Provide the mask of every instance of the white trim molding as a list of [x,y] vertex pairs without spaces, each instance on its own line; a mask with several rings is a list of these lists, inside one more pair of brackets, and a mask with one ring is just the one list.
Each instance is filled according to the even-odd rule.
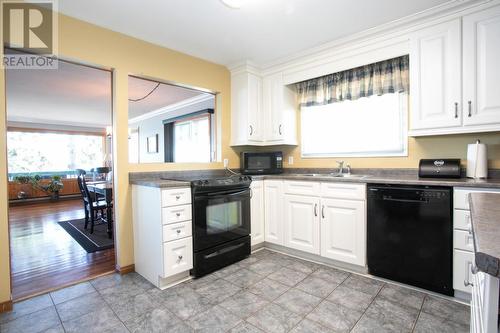
[[136,117],[129,119],[129,124],[133,124],[142,121],[161,115],[165,114],[169,112],[200,103],[211,99],[215,99],[215,96],[211,94],[201,94],[185,100],[169,105],[165,107],[148,112]]

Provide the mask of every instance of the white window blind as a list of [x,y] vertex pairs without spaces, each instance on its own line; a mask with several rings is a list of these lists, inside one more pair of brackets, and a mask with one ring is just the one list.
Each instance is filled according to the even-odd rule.
[[348,100],[340,102],[317,106],[301,107],[301,123],[302,157],[331,157],[350,156],[354,157],[377,156],[407,156],[407,113],[408,95],[404,93],[390,93],[379,96],[375,95],[358,99],[353,101]]

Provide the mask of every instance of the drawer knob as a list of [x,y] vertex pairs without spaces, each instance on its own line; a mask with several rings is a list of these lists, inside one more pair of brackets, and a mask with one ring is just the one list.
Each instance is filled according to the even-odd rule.
[[467,287],[469,286],[473,286],[473,283],[469,282],[468,280],[464,280],[464,286]]
[[179,261],[181,261],[183,257],[182,255],[179,255],[178,258]]
[[176,200],[178,200],[180,199],[180,195],[176,195],[175,199],[176,197]]
[[180,217],[181,214],[178,212],[176,214],[177,217]]
[[181,230],[179,228],[176,232],[178,233],[176,234],[180,234],[181,232]]

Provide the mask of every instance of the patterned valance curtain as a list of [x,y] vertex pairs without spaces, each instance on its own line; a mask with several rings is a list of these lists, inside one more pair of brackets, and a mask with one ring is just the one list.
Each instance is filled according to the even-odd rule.
[[301,82],[296,84],[298,99],[300,106],[308,106],[329,104],[346,100],[354,100],[364,97],[389,93],[409,91],[409,55],[399,57],[379,62],[344,71],[309,80]]

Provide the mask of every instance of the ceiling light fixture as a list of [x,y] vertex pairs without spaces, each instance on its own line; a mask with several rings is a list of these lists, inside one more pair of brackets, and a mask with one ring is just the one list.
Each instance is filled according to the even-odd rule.
[[244,0],[220,0],[223,4],[232,9],[240,9],[242,6],[244,2]]

